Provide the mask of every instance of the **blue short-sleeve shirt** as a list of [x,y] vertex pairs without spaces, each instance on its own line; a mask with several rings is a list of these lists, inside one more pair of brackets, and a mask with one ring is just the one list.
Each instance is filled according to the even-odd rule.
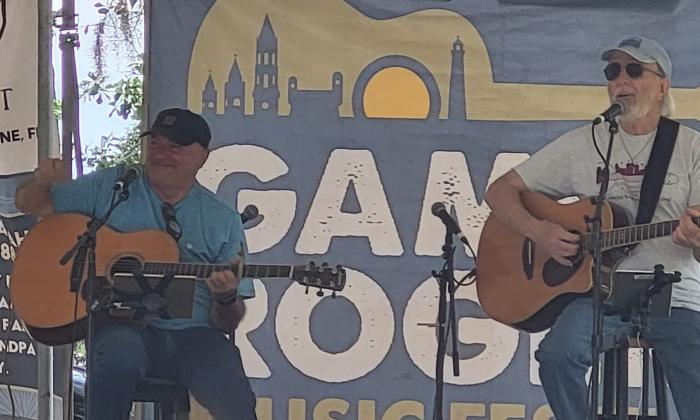
[[[245,251],[245,239],[239,214],[229,207],[211,192],[196,182],[185,198],[174,204],[175,217],[181,228],[182,234],[178,241],[181,262],[192,263],[225,264],[236,258],[242,258]],[[102,217],[107,211],[111,203],[114,184],[125,169],[121,166],[100,170],[79,178],[72,182],[52,186],[51,191],[54,211],[58,213],[77,213],[85,215]],[[167,230],[161,207],[163,202],[150,187],[146,176],[141,176],[129,185],[129,198],[115,209],[107,221],[109,227],[119,232],[125,233],[149,229]],[[192,319],[158,319],[152,321],[152,325],[166,329],[181,329],[198,326],[209,326],[209,312],[212,299],[204,281],[196,281]],[[238,295],[244,298],[254,297],[253,281],[245,278],[240,281],[237,290]]]

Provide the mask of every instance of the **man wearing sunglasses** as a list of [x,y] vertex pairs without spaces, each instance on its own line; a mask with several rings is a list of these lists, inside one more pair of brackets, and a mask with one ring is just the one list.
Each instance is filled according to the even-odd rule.
[[[115,209],[107,221],[108,226],[121,233],[153,229],[161,230],[177,242],[182,263],[226,264],[241,257],[244,239],[240,215],[196,181],[196,175],[208,157],[211,138],[210,128],[202,117],[188,110],[174,108],[160,111],[150,130],[142,135],[148,141],[144,175],[136,168],[115,167],[97,171],[69,182],[64,179],[63,162],[54,159],[40,162],[33,180],[16,191],[16,206],[24,212],[45,216],[53,212],[74,213],[102,217],[108,210],[115,188],[128,184],[129,198]],[[192,318],[154,319],[145,327],[113,323],[100,327],[89,347],[92,359],[88,367],[88,418],[96,420],[121,420],[129,418],[133,391],[144,375],[166,377],[186,386],[195,398],[217,419],[255,420],[255,397],[245,374],[238,349],[220,331],[232,333],[244,314],[243,299],[255,296],[250,278],[239,280],[231,270],[213,272],[205,281],[196,281]]]
[[[654,345],[668,378],[680,419],[696,419],[700,410],[700,271],[700,229],[690,219],[700,215],[700,133],[661,117],[670,117],[674,108],[670,90],[672,67],[669,55],[658,42],[642,37],[629,37],[601,52],[610,103],[619,103],[624,111],[618,116],[619,132],[614,141],[610,163],[610,181],[607,197],[610,203],[623,210],[633,222],[638,211],[642,181],[657,134],[661,125],[678,127],[674,138],[659,135],[660,142],[676,140],[651,222],[681,219],[671,235],[640,243],[617,269],[649,272],[662,263],[667,271],[682,272],[682,282],[673,285],[671,318],[652,318],[645,338]],[[519,193],[527,190],[538,191],[555,199],[574,196],[596,196],[600,188],[598,173],[604,164],[593,143],[591,125],[587,124],[564,134],[547,145],[493,183],[484,196],[495,216],[514,230],[534,241],[537,251],[546,254],[561,265],[572,266],[570,258],[579,251],[579,237],[555,223],[533,217],[522,204]],[[591,364],[592,298],[583,296],[570,303],[560,314],[535,353],[544,390],[556,418],[560,420],[579,420],[587,417],[587,387],[584,377]],[[603,336],[628,333],[630,325],[622,322],[619,316],[605,316]],[[603,152],[607,150],[609,137],[609,122],[593,126],[595,141]]]

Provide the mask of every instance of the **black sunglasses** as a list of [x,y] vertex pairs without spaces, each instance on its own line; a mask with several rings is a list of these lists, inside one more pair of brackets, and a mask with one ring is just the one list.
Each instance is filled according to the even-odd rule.
[[170,203],[163,203],[161,207],[162,214],[166,224],[166,232],[177,241],[178,241],[182,234],[182,230],[180,225],[175,216],[175,210]]
[[[627,75],[632,79],[638,79],[642,77],[644,71],[647,71],[656,75],[660,77],[665,78],[664,74],[645,67],[640,63],[631,62],[627,64],[625,68]],[[620,63],[609,63],[604,69],[605,76],[608,81],[612,81],[618,78],[621,74],[622,66]]]

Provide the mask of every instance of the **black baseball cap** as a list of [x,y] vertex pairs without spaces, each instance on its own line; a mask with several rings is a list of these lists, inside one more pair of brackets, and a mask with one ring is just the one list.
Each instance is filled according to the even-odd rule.
[[211,132],[209,126],[203,117],[189,110],[178,108],[171,108],[160,111],[157,116],[150,129],[146,132],[142,133],[140,137],[157,134],[163,135],[175,143],[185,146],[195,143],[201,144],[204,148],[208,148],[211,138]]

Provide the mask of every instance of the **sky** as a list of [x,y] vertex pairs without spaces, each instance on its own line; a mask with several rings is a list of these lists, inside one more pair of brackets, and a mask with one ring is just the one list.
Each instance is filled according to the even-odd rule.
[[[80,132],[83,151],[96,145],[100,144],[101,137],[113,133],[118,136],[125,131],[129,124],[116,115],[109,117],[109,112],[111,108],[106,101],[100,106],[93,101],[81,100],[79,104],[80,112]],[[76,68],[79,82],[88,78],[87,74],[93,69],[92,47],[94,38],[91,30],[84,34],[84,27],[96,24],[99,20],[99,16],[94,5],[97,1],[87,0],[76,0],[75,5],[78,18],[80,47],[76,50]],[[57,99],[61,100],[61,51],[58,44],[58,31],[54,30],[52,57],[55,76],[55,89]],[[125,67],[127,63],[121,62],[112,58],[108,57],[107,64],[107,72],[114,80]],[[53,0],[53,9],[57,12],[61,7],[62,0]],[[85,172],[90,170],[85,165]]]

